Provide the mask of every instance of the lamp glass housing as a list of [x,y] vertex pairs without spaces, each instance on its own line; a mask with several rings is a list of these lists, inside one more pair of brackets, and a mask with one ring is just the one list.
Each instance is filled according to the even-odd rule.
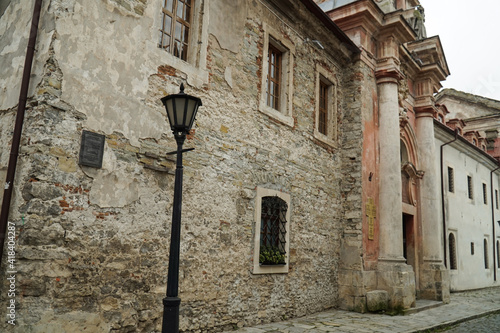
[[161,99],[166,108],[167,115],[173,132],[181,132],[186,135],[191,129],[195,119],[198,109],[202,104],[201,99],[184,93],[184,87],[181,83],[180,93],[166,96]]

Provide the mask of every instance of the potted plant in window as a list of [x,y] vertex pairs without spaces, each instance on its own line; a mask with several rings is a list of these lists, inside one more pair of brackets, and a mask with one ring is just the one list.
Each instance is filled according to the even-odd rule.
[[259,259],[259,264],[262,265],[284,265],[286,264],[285,259],[286,259],[286,255],[284,254],[276,247],[263,246],[260,250]]

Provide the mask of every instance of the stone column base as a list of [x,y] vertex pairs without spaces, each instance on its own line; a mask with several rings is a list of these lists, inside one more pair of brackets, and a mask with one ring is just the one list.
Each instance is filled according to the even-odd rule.
[[420,269],[419,281],[420,287],[419,298],[440,301],[446,303],[450,303],[450,281],[449,272],[443,264],[442,261],[424,261],[423,265]]
[[379,259],[377,274],[377,289],[387,291],[389,298],[389,309],[395,311],[400,311],[415,306],[416,296],[416,290],[415,275],[412,267],[401,260],[389,260]]

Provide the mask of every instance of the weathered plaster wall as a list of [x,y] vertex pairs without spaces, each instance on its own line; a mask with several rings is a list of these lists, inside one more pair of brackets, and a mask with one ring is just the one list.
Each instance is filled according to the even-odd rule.
[[[25,1],[14,1],[9,4],[0,20],[0,65],[0,112],[14,107],[18,103],[25,58],[31,24],[31,20],[34,3]],[[48,57],[48,51],[53,31],[53,18],[44,14],[44,19],[39,22],[39,38],[37,39],[36,50],[37,50],[33,65],[29,95],[33,95],[35,87],[41,79],[43,66]],[[49,1],[45,1],[42,11],[46,13]]]
[[[225,25],[219,20],[211,27],[211,11],[222,10],[213,19],[232,15],[232,9],[207,0],[198,19],[205,23],[199,34],[202,56],[189,64],[179,62],[155,47],[160,3],[149,1],[51,1],[42,19],[54,19],[52,35],[40,36],[48,46],[43,64],[36,64],[41,76],[29,101],[11,215],[19,234],[17,249],[18,262],[17,331],[80,331],[83,327],[90,331],[146,332],[159,331],[166,283],[172,198],[174,161],[164,154],[175,147],[159,98],[178,91],[179,82],[186,82],[186,92],[204,100],[192,134],[185,145],[197,149],[184,155],[184,191],[180,273],[181,331],[202,332],[299,316],[336,306],[339,295],[338,280],[341,243],[361,242],[360,190],[361,165],[361,117],[357,81],[343,50],[323,50],[302,42],[312,25],[323,37],[330,33],[317,23],[298,23],[276,14],[258,2],[247,2],[245,14]],[[288,274],[252,275],[255,197],[257,185],[291,194],[290,245],[290,270]],[[296,47],[293,87],[293,127],[285,126],[259,111],[264,21]],[[319,146],[313,136],[317,62],[332,64],[331,70],[338,80],[337,100],[340,148]],[[79,166],[78,158],[82,128],[107,135],[102,169]],[[297,2],[294,17],[311,20],[310,14]],[[339,45],[333,35],[324,45]]]

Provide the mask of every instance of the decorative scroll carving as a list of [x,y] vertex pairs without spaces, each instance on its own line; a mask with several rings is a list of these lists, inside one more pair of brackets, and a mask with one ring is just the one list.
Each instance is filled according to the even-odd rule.
[[421,179],[424,175],[424,171],[418,170],[415,167],[411,162],[408,162],[403,165],[402,170],[402,202],[415,206],[417,205],[417,185],[418,179]]

